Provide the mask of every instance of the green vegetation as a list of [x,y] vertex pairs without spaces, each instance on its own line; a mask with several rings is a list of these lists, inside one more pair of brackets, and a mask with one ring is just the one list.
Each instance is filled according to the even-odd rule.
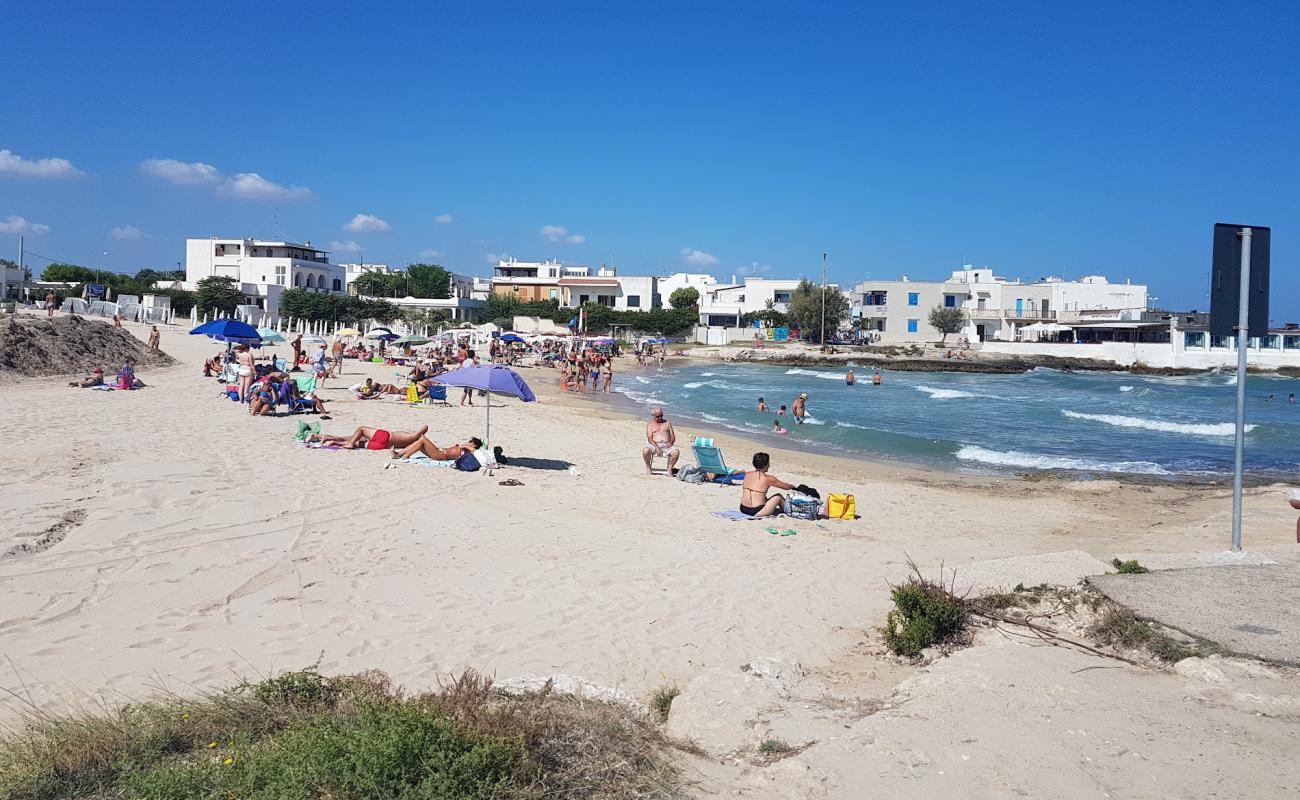
[[759,744],[758,749],[759,754],[768,757],[772,757],[784,755],[792,752],[796,749],[784,741],[777,738],[769,738],[764,740]]
[[364,320],[373,319],[383,322],[391,322],[399,316],[399,309],[387,301],[362,299],[358,297],[314,292],[303,289],[292,289],[282,292],[279,303],[279,312],[282,316],[315,321],[344,322],[358,323]]
[[785,327],[790,323],[787,315],[775,309],[775,301],[767,300],[763,311],[757,312],[749,312],[741,316],[741,324],[744,328],[752,326],[756,320],[764,322],[769,327]]
[[440,265],[413,263],[404,270],[391,273],[368,272],[361,275],[353,283],[359,294],[377,297],[404,297],[445,299],[451,296],[451,273]]
[[680,693],[679,689],[674,685],[658,687],[652,694],[649,701],[650,708],[660,722],[667,722],[673,701]]
[[235,279],[224,276],[211,276],[198,281],[195,297],[195,304],[200,315],[211,314],[232,314],[237,306],[245,302],[244,295],[237,286]]
[[918,658],[924,649],[954,641],[965,631],[968,617],[966,603],[941,582],[935,582],[923,577],[913,564],[913,573],[906,583],[892,587],[891,593],[895,608],[889,612],[883,632],[886,644],[895,654],[911,658]]
[[[823,320],[822,287],[804,278],[793,292],[788,307],[788,320],[790,325],[799,329],[800,336],[811,341],[820,341]],[[849,311],[849,301],[837,287],[827,287],[825,291],[825,318],[828,339],[837,332],[841,318]]]
[[1088,635],[1103,644],[1122,649],[1145,650],[1161,661],[1174,662],[1190,657],[1208,655],[1215,651],[1210,643],[1181,641],[1165,633],[1152,623],[1138,619],[1132,611],[1121,606],[1111,605],[1103,610],[1088,630]]
[[1151,571],[1135,560],[1120,561],[1117,557],[1110,562],[1116,568],[1116,572],[1120,574],[1145,574]]
[[693,309],[697,307],[700,299],[700,293],[695,287],[689,286],[685,286],[675,290],[670,294],[669,301],[670,306],[674,309]]
[[943,335],[941,343],[946,343],[946,335],[958,333],[963,327],[965,320],[965,313],[961,308],[937,306],[930,310],[928,318],[929,324]]
[[470,673],[429,695],[405,696],[378,673],[328,678],[309,668],[197,699],[168,696],[105,713],[64,718],[38,715],[0,740],[0,797],[23,800],[126,797],[144,800],[204,800],[234,798],[249,800],[451,800],[455,798],[676,798],[682,796],[680,778],[666,756],[671,746],[652,721],[619,705],[556,695],[547,689],[519,696],[493,691],[490,681]]
[[[693,308],[677,309],[654,309],[642,311],[622,311],[590,302],[582,308],[587,314],[587,331],[594,333],[607,333],[615,326],[636,333],[651,333],[677,336],[690,330],[698,323],[698,314]],[[577,309],[561,307],[556,300],[524,302],[515,297],[493,293],[488,298],[480,311],[482,320],[492,322],[503,328],[512,328],[514,316],[531,316],[544,318],[560,325],[566,325],[577,316]]]

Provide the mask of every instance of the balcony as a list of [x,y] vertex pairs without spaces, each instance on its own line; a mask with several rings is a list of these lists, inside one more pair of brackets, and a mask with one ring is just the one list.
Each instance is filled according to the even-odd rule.
[[863,305],[856,308],[858,318],[882,318],[888,315],[888,305]]

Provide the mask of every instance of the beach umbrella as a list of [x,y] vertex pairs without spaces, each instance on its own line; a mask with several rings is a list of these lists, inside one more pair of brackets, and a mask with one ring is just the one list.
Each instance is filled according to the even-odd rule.
[[286,341],[285,337],[273,328],[258,328],[257,332],[261,338],[262,343],[267,344],[282,343]]
[[490,419],[491,395],[498,394],[516,397],[525,402],[534,402],[537,398],[521,376],[513,370],[502,365],[493,364],[465,367],[436,376],[431,380],[446,385],[488,391],[485,444],[488,454],[492,454],[490,434]]
[[190,335],[205,335],[218,341],[240,344],[247,344],[254,347],[260,347],[262,339],[257,330],[250,325],[241,321],[233,319],[217,319],[198,326],[190,331]]
[[421,345],[429,343],[431,340],[425,337],[417,335],[408,335],[396,339],[393,344],[402,345]]
[[326,340],[324,338],[317,336],[304,336],[302,340],[303,347],[318,347],[316,346],[327,344]]
[[357,329],[348,327],[350,328],[345,328],[338,331],[336,335],[343,336],[356,336],[361,335],[361,331]]
[[513,343],[519,343],[526,342],[524,338],[515,333],[511,332],[500,337],[501,341]]

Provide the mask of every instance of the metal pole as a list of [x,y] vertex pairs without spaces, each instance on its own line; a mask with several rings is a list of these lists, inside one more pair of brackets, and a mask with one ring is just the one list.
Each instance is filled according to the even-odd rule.
[[826,312],[826,288],[827,266],[828,253],[823,251],[823,270],[822,293],[821,335],[821,347],[825,349],[825,334]]
[[1250,265],[1252,229],[1248,227],[1240,230],[1241,244],[1241,260],[1239,296],[1239,314],[1237,332],[1238,363],[1237,370],[1233,500],[1232,551],[1242,550],[1241,535],[1243,466],[1244,452],[1246,383],[1249,313]]

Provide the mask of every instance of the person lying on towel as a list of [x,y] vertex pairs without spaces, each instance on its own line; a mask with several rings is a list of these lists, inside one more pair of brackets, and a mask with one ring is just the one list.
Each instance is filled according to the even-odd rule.
[[313,434],[306,439],[307,443],[318,443],[338,446],[345,449],[385,450],[391,447],[395,451],[406,448],[422,439],[428,428],[427,424],[415,432],[390,431],[370,426],[360,426],[350,435],[345,437],[325,434]]

